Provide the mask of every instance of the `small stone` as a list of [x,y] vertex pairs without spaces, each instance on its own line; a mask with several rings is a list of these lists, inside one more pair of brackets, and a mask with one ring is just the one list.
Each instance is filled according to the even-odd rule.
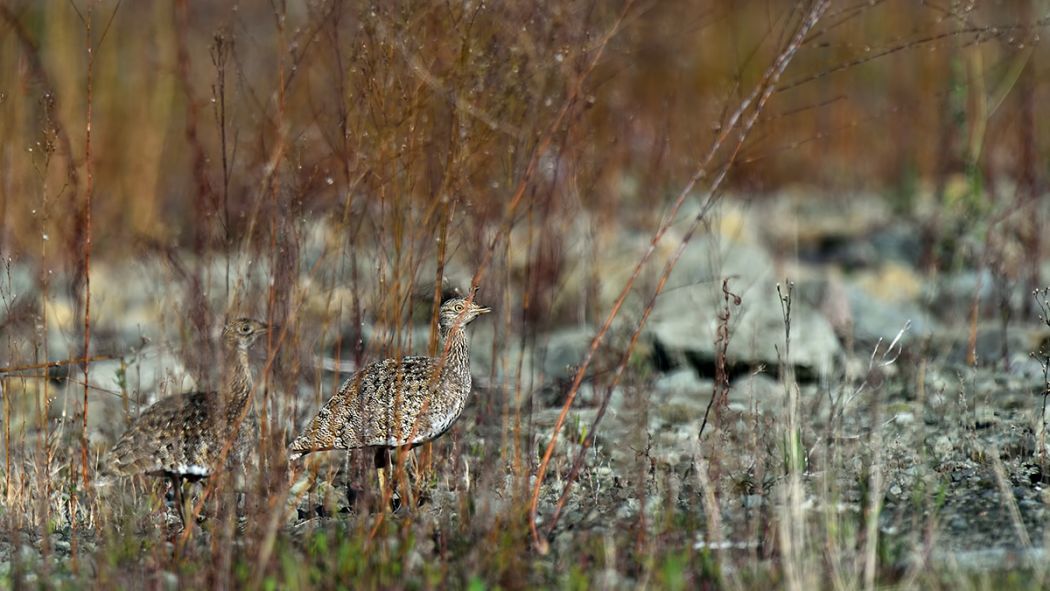
[[983,405],[976,407],[974,415],[974,426],[979,429],[985,429],[997,425],[1000,421],[995,409],[990,406]]
[[743,507],[750,509],[758,508],[763,505],[764,499],[761,495],[744,495],[742,502]]

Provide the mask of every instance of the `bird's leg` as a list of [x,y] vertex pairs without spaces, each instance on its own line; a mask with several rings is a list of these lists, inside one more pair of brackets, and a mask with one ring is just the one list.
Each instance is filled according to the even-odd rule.
[[410,458],[408,454],[411,453],[412,445],[405,445],[399,450],[398,457],[399,465],[403,472],[402,476],[405,476],[399,482],[395,482],[395,486],[400,485],[398,492],[401,496],[402,504],[410,507],[414,507],[413,498],[414,498],[411,480],[408,473],[408,467],[407,463]]
[[182,485],[182,478],[177,475],[173,475],[170,477],[174,495],[174,499],[182,527],[180,528],[184,531],[186,527],[185,504]]
[[377,471],[380,493],[381,497],[385,498],[387,488],[386,477],[386,472],[390,464],[389,450],[385,448],[376,448],[374,456],[374,465]]

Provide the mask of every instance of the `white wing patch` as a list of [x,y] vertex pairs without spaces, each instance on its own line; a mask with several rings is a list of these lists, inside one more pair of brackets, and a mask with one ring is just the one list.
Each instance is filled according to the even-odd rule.
[[180,464],[175,466],[172,471],[178,474],[202,477],[210,476],[210,468],[196,464]]

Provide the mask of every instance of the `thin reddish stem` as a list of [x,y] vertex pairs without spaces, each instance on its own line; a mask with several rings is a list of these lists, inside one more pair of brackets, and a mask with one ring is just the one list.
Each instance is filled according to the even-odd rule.
[[[585,440],[585,444],[592,440],[595,429],[603,416],[615,386],[619,381],[626,366],[630,352],[634,347],[659,295],[663,290],[671,272],[701,222],[720,197],[718,191],[746,138],[773,92],[782,74],[828,6],[831,0],[821,0],[813,5],[793,37],[766,71],[761,82],[738,106],[722,129],[696,171],[679,194],[674,204],[652,238],[649,246],[634,268],[601,328],[592,340],[587,352],[577,371],[553,430],[542,460],[537,470],[530,506],[529,519],[534,542],[542,553],[549,548],[546,540],[540,537],[536,524],[541,487],[557,442],[558,436],[592,360],[644,266],[655,253],[656,247],[674,220],[679,210],[697,183],[706,176],[710,164],[732,132],[737,131],[737,140],[732,152],[718,174],[712,181],[708,197],[681,240],[678,247],[666,264],[655,289],[632,335],[628,346],[614,374],[612,382]],[[552,519],[547,528],[548,535],[553,531],[574,479],[569,479],[566,483]],[[580,463],[587,449],[585,445],[575,463]]]

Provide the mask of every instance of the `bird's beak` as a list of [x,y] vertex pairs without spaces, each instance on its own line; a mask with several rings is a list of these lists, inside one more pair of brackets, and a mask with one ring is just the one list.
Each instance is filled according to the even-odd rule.
[[491,309],[487,307],[477,306],[475,309],[476,313],[480,315],[482,314],[486,314],[492,311],[491,310]]

